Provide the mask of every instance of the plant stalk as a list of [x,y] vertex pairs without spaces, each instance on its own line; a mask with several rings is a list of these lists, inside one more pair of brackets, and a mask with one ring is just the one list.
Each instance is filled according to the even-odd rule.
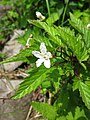
[[65,16],[67,10],[68,4],[67,2],[66,5],[64,9],[64,12],[62,18],[62,25],[61,26],[63,27]]
[[47,10],[48,10],[48,14],[50,17],[50,9],[48,0],[46,0]]

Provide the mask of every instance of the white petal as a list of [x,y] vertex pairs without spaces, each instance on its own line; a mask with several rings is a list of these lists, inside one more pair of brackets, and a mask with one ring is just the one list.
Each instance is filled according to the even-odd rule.
[[45,56],[46,58],[47,59],[52,58],[52,54],[50,52],[46,52]]
[[36,66],[39,67],[44,61],[44,59],[38,59],[36,62]]
[[49,60],[44,60],[44,65],[46,68],[50,68],[50,60],[48,59]]
[[45,18],[45,16],[44,16],[39,12],[37,10],[36,14],[37,18],[44,20]]
[[41,13],[37,11],[36,14],[37,18],[39,18],[43,15]]
[[42,54],[45,54],[47,50],[44,42],[42,42],[40,46],[40,50]]
[[32,53],[35,57],[39,58],[43,58],[42,54],[38,51],[32,51]]

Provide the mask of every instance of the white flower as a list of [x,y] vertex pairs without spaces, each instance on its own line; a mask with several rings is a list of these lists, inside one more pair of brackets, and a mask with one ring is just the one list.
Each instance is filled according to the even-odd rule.
[[44,17],[41,13],[37,11],[36,14],[37,18],[42,19],[40,20],[44,20],[45,19],[45,15]]
[[32,51],[32,53],[35,57],[39,58],[36,62],[36,66],[38,67],[43,63],[45,64],[43,65],[47,68],[50,68],[50,58],[52,58],[52,55],[49,51],[48,53],[45,45],[43,42],[42,42],[40,46],[40,52],[38,51]]
[[88,24],[87,27],[87,29],[90,29],[90,24]]

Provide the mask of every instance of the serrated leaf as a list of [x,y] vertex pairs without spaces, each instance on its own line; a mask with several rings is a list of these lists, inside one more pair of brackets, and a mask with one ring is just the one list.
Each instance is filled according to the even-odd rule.
[[87,30],[84,31],[84,35],[82,36],[84,36],[85,44],[88,50],[89,55],[90,53],[90,30],[85,29]]
[[84,118],[82,119],[86,120],[86,118],[85,113],[83,109],[81,109],[77,106],[75,109],[75,115],[73,116],[72,112],[68,112],[68,115],[66,116],[67,120],[76,120],[80,119]]
[[56,108],[46,103],[33,102],[32,104],[31,102],[31,104],[35,110],[36,110],[42,114],[43,114],[44,117],[48,118],[48,120],[55,120],[56,119],[57,111],[56,113]]
[[51,40],[56,44],[61,45],[61,41],[58,37],[57,35],[57,31],[53,26],[49,26],[47,23],[39,21],[40,20],[34,20],[32,21],[27,21],[30,23],[40,28],[45,30],[51,37],[52,39]]
[[10,62],[21,61],[25,60],[25,57],[30,55],[31,53],[30,49],[26,49],[22,51],[18,54],[12,57],[5,60],[1,62],[0,63],[1,64],[2,64]]
[[70,14],[70,19],[72,20],[69,20],[70,23],[75,29],[81,33],[84,33],[85,29],[83,24],[81,20],[76,18],[77,17],[73,17],[75,16],[71,13]]
[[32,91],[36,90],[37,87],[44,81],[46,77],[48,77],[47,73],[51,72],[54,68],[55,67],[53,67],[49,69],[44,68],[40,67],[41,68],[38,68],[34,70],[33,69],[30,73],[30,76],[28,77],[21,83],[19,88],[15,95],[11,98],[16,99],[17,99],[22,97],[26,95],[27,94],[31,93]]
[[74,91],[79,88],[80,81],[76,76],[73,80],[73,87],[72,85],[73,91]]
[[5,60],[1,62],[0,63],[1,64],[7,63],[10,62],[20,61],[27,62],[28,61],[27,58],[28,57],[32,55],[32,52],[34,48],[35,50],[37,46],[36,45],[29,48],[24,49],[21,51],[20,52],[20,53],[12,57]]
[[75,112],[74,119],[77,120],[82,117],[86,120],[85,117],[86,119],[85,113],[83,109],[81,109],[77,106],[75,110]]
[[87,26],[84,25],[81,20],[76,18],[75,16],[74,18],[74,15],[70,13],[70,19],[72,20],[69,20],[70,24],[80,33],[81,33],[84,39],[83,40],[87,49],[89,50],[88,52],[90,53],[90,34],[90,30],[87,29]]
[[[67,112],[69,113],[65,116],[62,116],[56,119],[57,120],[80,120],[78,119],[83,120],[81,119],[86,120],[87,120],[84,110],[85,109],[81,109],[81,108],[77,106],[73,112]],[[74,111],[74,116],[73,114]]]
[[90,108],[90,84],[88,84],[88,85],[81,81],[79,85],[79,89],[80,93],[81,96],[83,101],[89,110]]
[[57,120],[67,120],[65,116],[62,116],[56,119]]
[[68,28],[66,28],[56,27],[58,34],[59,37],[60,35],[61,40],[63,43],[64,44],[68,46],[72,51],[79,61],[86,61],[88,58],[89,57],[86,49],[84,46],[84,42],[82,40],[80,36],[76,37],[75,36],[73,31],[72,31]]
[[42,30],[38,30],[37,26],[36,28],[35,26],[34,29],[32,31],[33,39],[41,43],[42,42],[44,42],[46,46],[48,46],[52,47],[52,44],[51,44],[49,39],[45,36],[46,35],[42,33]]
[[69,112],[67,116],[66,115],[67,120],[74,120],[74,118],[72,112]]

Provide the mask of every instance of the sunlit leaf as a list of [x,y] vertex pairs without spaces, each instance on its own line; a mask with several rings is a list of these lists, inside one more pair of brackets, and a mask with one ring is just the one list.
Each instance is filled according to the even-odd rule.
[[57,114],[56,109],[55,107],[50,105],[46,103],[42,103],[35,102],[31,103],[31,104],[35,110],[36,110],[42,114],[43,114],[44,117],[48,118],[48,120],[55,120]]
[[81,96],[83,101],[89,110],[90,108],[90,84],[88,84],[88,85],[81,81],[79,85],[79,89],[80,93]]
[[20,98],[26,95],[27,94],[28,94],[37,89],[38,85],[39,87],[45,79],[47,76],[48,78],[47,72],[49,75],[49,71],[50,73],[54,68],[53,67],[49,69],[43,68],[43,70],[41,66],[40,68],[38,68],[34,70],[32,70],[29,74],[31,75],[29,77],[25,78],[25,80],[21,83],[19,88],[15,95],[12,97],[15,99]]

